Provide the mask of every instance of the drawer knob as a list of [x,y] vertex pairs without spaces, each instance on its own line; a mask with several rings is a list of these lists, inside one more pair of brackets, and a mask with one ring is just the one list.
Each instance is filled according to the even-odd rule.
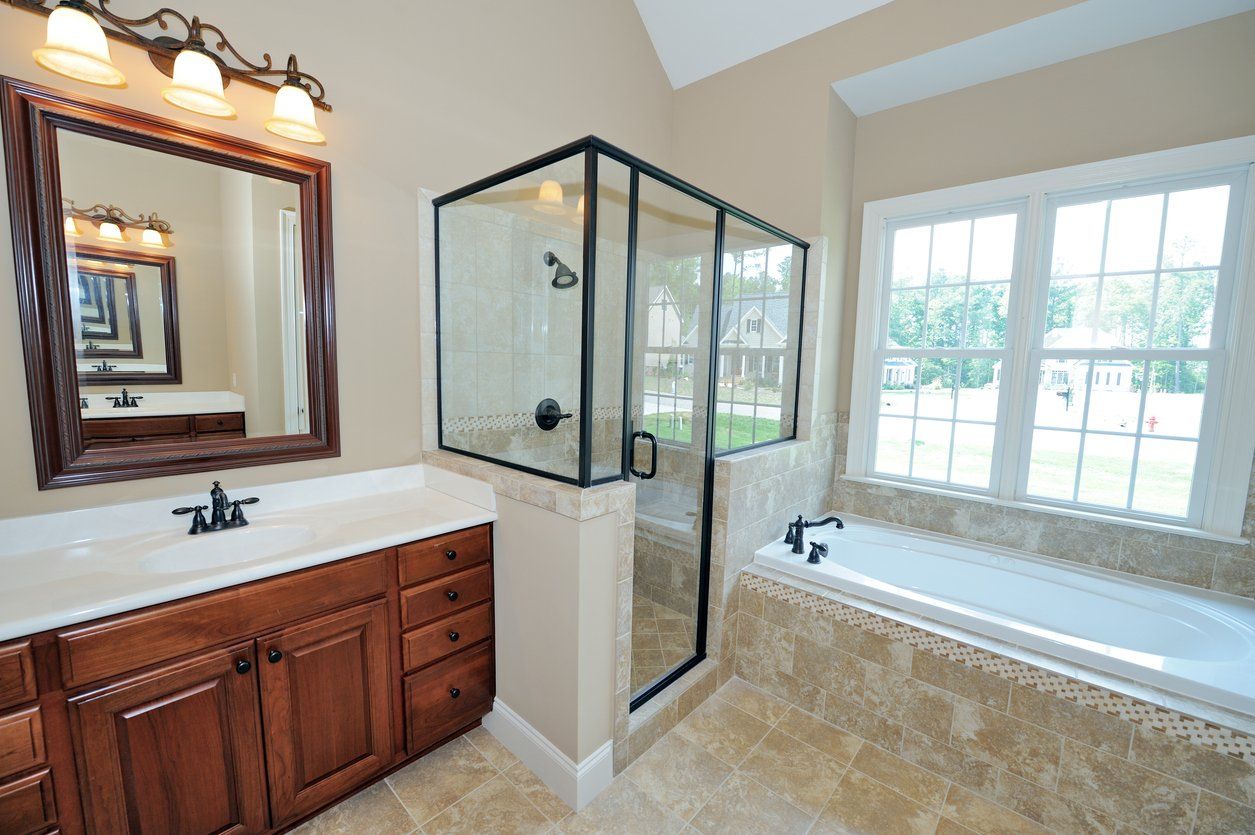
[[459,688],[454,687],[449,690],[451,698],[456,699],[462,694]]
[[448,634],[449,640],[452,642],[456,642],[459,640],[460,636],[459,632],[455,631],[450,631]]
[[446,591],[446,596],[448,600],[452,602],[457,600],[459,596],[458,592],[454,590]]
[[445,555],[447,559],[451,561],[457,559],[457,554],[456,550],[450,549],[445,551]]
[[247,674],[251,669],[251,663],[245,659],[240,659],[235,666],[236,672],[240,674]]
[[268,651],[267,658],[271,664],[279,662],[283,657],[282,651],[273,648]]

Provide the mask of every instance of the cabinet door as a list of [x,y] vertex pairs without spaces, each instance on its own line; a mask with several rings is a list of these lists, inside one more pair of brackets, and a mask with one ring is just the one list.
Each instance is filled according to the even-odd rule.
[[268,828],[252,644],[207,652],[69,700],[76,731],[88,830],[94,833],[241,833],[262,831]]
[[258,651],[272,818],[277,826],[321,806],[355,787],[367,776],[390,764],[392,749],[391,706],[386,604],[380,601],[307,622],[259,640]]

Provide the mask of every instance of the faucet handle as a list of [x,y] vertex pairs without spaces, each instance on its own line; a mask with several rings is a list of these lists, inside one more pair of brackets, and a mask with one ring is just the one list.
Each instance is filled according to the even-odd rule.
[[238,526],[243,526],[249,524],[241,508],[241,505],[249,505],[258,503],[260,500],[256,496],[244,499],[231,501],[232,509],[232,513],[229,520],[231,524]]
[[829,549],[826,544],[814,541],[810,541],[810,545],[811,549],[808,557],[807,562],[813,564],[819,564],[822,558],[827,556]]
[[783,543],[793,545],[801,536],[801,532],[804,530],[805,524],[803,517],[799,514],[795,522],[788,523],[786,535]]
[[209,507],[198,505],[191,507],[183,507],[177,508],[172,511],[172,515],[180,515],[193,514],[193,519],[192,524],[189,530],[189,534],[194,535],[202,532],[209,527],[202,512]]

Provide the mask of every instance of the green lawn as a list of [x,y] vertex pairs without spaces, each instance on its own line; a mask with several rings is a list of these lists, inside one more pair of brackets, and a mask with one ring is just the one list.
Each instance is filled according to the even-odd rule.
[[[722,413],[716,415],[715,447],[720,450],[733,449],[778,438],[780,434],[779,420],[760,418],[755,419],[744,415],[729,415]],[[692,413],[685,412],[674,415],[662,414],[649,415],[644,418],[644,429],[656,435],[660,441],[672,441],[691,444],[692,434]],[[731,418],[731,443],[729,444],[729,418]]]

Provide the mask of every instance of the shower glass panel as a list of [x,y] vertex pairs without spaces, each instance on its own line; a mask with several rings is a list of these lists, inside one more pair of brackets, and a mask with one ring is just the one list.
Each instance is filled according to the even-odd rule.
[[718,451],[741,449],[794,436],[799,340],[801,316],[802,271],[806,255],[802,247],[733,216],[726,219],[723,241],[717,408],[714,444]]
[[440,447],[584,488],[622,479],[636,483],[630,706],[637,708],[705,658],[715,456],[794,437],[806,243],[592,136],[436,199],[437,358]]
[[637,479],[634,555],[631,683],[634,699],[697,654],[707,464],[706,444],[714,270],[718,211],[713,207],[648,176],[639,177],[635,264],[633,375],[633,428],[647,431],[657,438],[657,459],[653,478]]

